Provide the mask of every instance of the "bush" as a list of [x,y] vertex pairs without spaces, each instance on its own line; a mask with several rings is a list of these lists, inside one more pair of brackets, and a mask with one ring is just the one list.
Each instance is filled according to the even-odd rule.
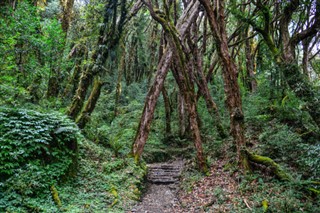
[[59,182],[63,178],[74,173],[75,171],[77,159],[77,138],[78,130],[76,126],[64,116],[57,113],[40,113],[33,110],[0,108],[0,177],[0,189],[1,193],[0,200],[0,210],[6,211],[16,207],[26,208],[30,205],[28,198],[39,196],[44,190],[48,190],[51,185]]
[[315,145],[304,144],[300,144],[299,146],[301,149],[303,153],[298,160],[299,165],[302,169],[304,173],[305,176],[309,176],[307,177],[313,179],[318,179],[319,181],[320,173],[320,145],[319,143]]
[[278,159],[286,162],[290,162],[292,160],[296,160],[298,156],[301,151],[297,146],[298,144],[302,143],[302,141],[298,134],[295,133],[291,131],[289,127],[285,125],[276,124],[274,127],[267,127],[262,134],[261,133],[259,137],[260,141],[264,144],[262,146],[263,154],[271,157],[272,158]]

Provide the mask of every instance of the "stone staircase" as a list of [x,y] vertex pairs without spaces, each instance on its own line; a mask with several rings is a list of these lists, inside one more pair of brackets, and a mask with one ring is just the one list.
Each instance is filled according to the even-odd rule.
[[176,161],[165,163],[159,163],[146,165],[148,166],[148,173],[147,180],[152,183],[157,184],[170,184],[178,182],[183,168],[185,163],[181,160],[174,160]]

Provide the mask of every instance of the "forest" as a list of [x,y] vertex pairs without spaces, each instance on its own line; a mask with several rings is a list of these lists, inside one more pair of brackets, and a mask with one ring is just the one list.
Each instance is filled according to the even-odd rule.
[[264,213],[320,212],[320,0],[313,0],[0,0],[0,212],[12,213],[37,212],[71,212],[152,213],[251,212]]

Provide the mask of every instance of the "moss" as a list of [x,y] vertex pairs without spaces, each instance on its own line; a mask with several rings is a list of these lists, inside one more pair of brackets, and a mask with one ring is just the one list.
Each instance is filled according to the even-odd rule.
[[136,165],[139,165],[140,161],[140,155],[136,154],[134,156],[134,161]]
[[115,199],[111,205],[109,207],[111,208],[115,206],[119,201],[118,199]]
[[59,196],[58,192],[55,186],[53,184],[50,188],[52,196],[53,199],[56,205],[60,208],[62,207],[62,204],[60,199]]
[[113,185],[110,192],[114,197],[115,199],[114,200],[110,205],[109,207],[111,208],[116,205],[119,201],[118,199],[119,197],[117,190]]
[[263,200],[261,204],[262,204],[263,212],[267,212],[268,208],[268,201],[267,200]]
[[274,162],[271,158],[259,155],[253,154],[248,151],[246,151],[246,155],[247,154],[249,160],[256,163],[264,165],[271,168],[273,172],[280,180],[285,181],[292,181],[293,179],[290,175],[285,172],[278,164]]

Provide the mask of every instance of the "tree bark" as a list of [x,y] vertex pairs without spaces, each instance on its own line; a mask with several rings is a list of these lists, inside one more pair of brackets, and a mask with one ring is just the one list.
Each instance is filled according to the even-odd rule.
[[166,136],[170,136],[171,134],[171,116],[170,101],[167,91],[163,85],[162,92],[162,94],[164,102],[165,110],[165,120],[166,118],[165,122],[166,126],[165,124],[165,132]]
[[[118,1],[114,0],[115,1],[110,1],[105,5],[104,24],[100,30],[97,44],[98,50],[92,54],[91,60],[93,63],[89,65],[84,70],[82,74],[79,82],[77,91],[74,97],[72,102],[69,107],[67,114],[71,119],[75,120],[77,116],[80,112],[83,106],[87,92],[89,88],[94,77],[100,75],[105,71],[104,64],[108,57],[110,50],[115,48],[118,44],[122,34],[123,27],[128,20],[139,10],[141,6],[141,2],[137,1],[133,6],[128,16],[126,10],[126,1],[122,0],[119,4],[121,8],[120,9],[120,19],[114,15],[117,11]],[[111,21],[111,28],[109,26]],[[112,29],[110,32],[110,28]]]
[[180,138],[181,138],[185,137],[186,127],[187,126],[186,122],[186,118],[185,102],[183,96],[182,97],[181,92],[179,92],[178,95],[178,109],[179,125],[179,134]]
[[237,153],[237,160],[240,167],[246,170],[249,168],[247,158],[245,154],[241,151],[246,148],[246,144],[244,134],[244,117],[242,109],[242,105],[240,93],[240,89],[237,80],[237,75],[238,71],[236,65],[232,60],[228,49],[227,34],[225,27],[224,2],[223,0],[215,0],[214,9],[211,5],[209,0],[199,0],[204,7],[207,15],[208,16],[208,20],[216,42],[217,51],[221,61],[223,67],[222,72],[223,77],[224,81],[224,89],[227,96],[226,102],[230,116],[230,132],[234,139],[236,145]]
[[94,80],[94,85],[87,102],[86,103],[83,110],[81,112],[76,121],[77,124],[80,129],[83,129],[89,120],[90,116],[94,109],[99,98],[103,84],[97,76]]
[[61,22],[62,28],[65,33],[67,33],[70,25],[72,13],[73,6],[74,4],[74,0],[60,0],[60,3],[62,7],[62,17]]
[[132,152],[134,156],[136,162],[139,162],[142,153],[150,131],[151,121],[152,121],[157,100],[163,87],[164,81],[169,69],[171,63],[172,57],[172,51],[168,49],[168,52],[165,52],[163,57],[158,65],[157,72],[153,84],[149,90],[146,99],[139,125],[138,130],[136,134],[134,143],[132,147]]
[[116,88],[115,101],[114,112],[114,116],[115,118],[118,114],[118,107],[121,94],[121,84],[123,71],[125,68],[125,62],[126,52],[124,47],[123,46],[122,51],[123,51],[118,71],[117,84]]
[[[249,84],[249,88],[251,92],[255,92],[257,88],[257,82],[255,78],[254,69],[254,55],[252,49],[252,39],[246,39],[245,42],[245,49],[246,61],[247,81]],[[248,28],[248,32],[246,36],[250,37],[250,31]]]

